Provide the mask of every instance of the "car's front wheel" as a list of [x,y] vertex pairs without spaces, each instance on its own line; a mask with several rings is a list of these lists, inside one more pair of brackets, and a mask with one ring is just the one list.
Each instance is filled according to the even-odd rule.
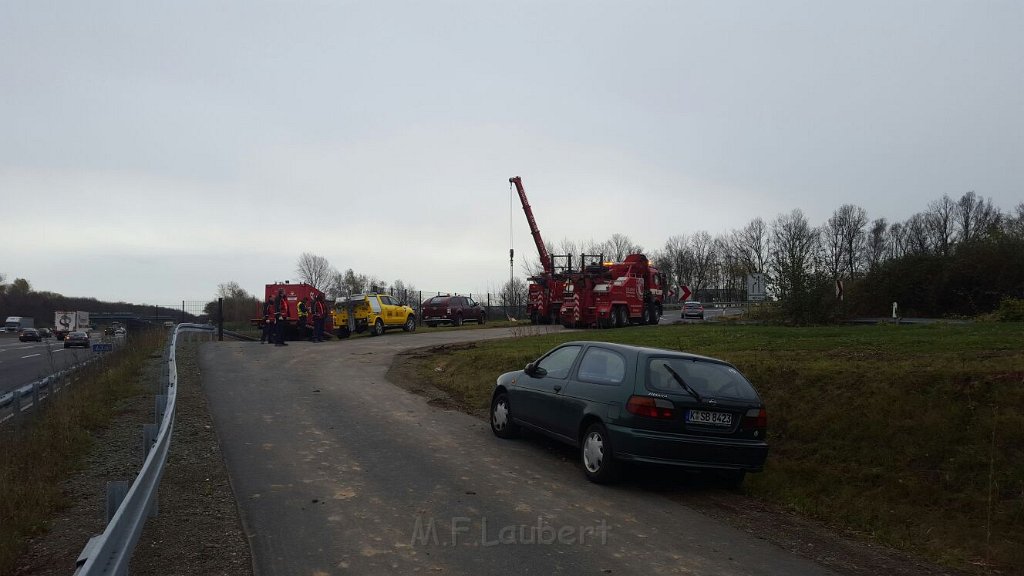
[[414,331],[416,327],[416,324],[414,316],[410,315],[407,319],[403,327],[403,331],[409,332]]
[[492,398],[491,411],[491,428],[493,433],[500,438],[509,439],[518,436],[518,427],[512,420],[507,393],[501,392]]
[[457,326],[462,326],[463,320],[461,315],[457,315],[454,317],[453,324],[454,326],[459,327]]
[[603,484],[615,481],[619,474],[619,465],[614,459],[614,453],[608,432],[604,425],[599,422],[594,422],[586,430],[583,436],[580,449],[581,460],[587,479],[593,482]]

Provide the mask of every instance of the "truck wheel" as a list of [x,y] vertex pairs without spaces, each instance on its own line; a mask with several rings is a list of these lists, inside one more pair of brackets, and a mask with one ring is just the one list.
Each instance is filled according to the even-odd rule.
[[612,326],[615,328],[622,328],[625,324],[623,310],[621,306],[615,306],[612,311],[613,318],[613,322]]
[[379,318],[375,321],[373,329],[371,333],[372,336],[380,336],[384,334],[385,330],[384,322]]
[[482,325],[486,323],[487,319],[487,314],[488,313],[484,312],[480,315],[478,322],[478,323]]
[[463,322],[462,316],[460,315],[456,315],[453,321],[453,325],[457,327],[462,326]]
[[341,328],[337,330],[337,337],[340,339],[345,339],[349,337],[350,335],[350,331],[346,328]]
[[409,332],[414,331],[416,327],[415,317],[413,315],[409,315],[403,327],[403,331]]
[[539,321],[540,321],[538,312],[536,310],[530,313],[530,320],[531,324],[535,325],[539,323]]

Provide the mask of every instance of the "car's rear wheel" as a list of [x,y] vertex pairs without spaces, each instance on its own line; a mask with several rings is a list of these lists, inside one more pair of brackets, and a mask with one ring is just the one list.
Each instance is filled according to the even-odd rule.
[[580,455],[585,474],[588,480],[597,483],[609,483],[615,481],[619,474],[619,464],[615,461],[613,448],[606,428],[599,422],[594,422],[585,430],[580,447]]
[[492,398],[491,411],[491,428],[493,433],[500,438],[509,439],[518,436],[519,431],[518,427],[512,420],[508,398],[506,393],[502,392]]
[[414,316],[410,315],[407,319],[403,327],[403,330],[409,332],[414,331],[416,327],[416,324]]
[[478,324],[486,324],[487,316],[486,312],[482,312],[479,318]]
[[379,318],[375,321],[373,331],[370,333],[374,336],[380,336],[384,334],[385,329],[384,322]]

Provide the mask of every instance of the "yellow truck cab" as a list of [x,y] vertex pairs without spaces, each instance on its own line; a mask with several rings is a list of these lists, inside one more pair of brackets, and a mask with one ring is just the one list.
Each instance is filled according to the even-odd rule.
[[413,331],[416,327],[415,311],[410,307],[401,304],[390,295],[383,294],[367,293],[338,298],[331,314],[338,338],[348,338],[353,332],[361,333],[369,329],[372,336],[382,335],[389,328],[401,328],[406,331]]

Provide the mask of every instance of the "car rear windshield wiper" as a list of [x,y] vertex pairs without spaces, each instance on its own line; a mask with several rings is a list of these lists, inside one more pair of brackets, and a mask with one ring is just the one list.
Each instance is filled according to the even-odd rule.
[[670,373],[683,389],[692,395],[698,402],[702,402],[702,397],[698,394],[696,390],[686,383],[684,379],[667,363],[663,363],[663,365]]

